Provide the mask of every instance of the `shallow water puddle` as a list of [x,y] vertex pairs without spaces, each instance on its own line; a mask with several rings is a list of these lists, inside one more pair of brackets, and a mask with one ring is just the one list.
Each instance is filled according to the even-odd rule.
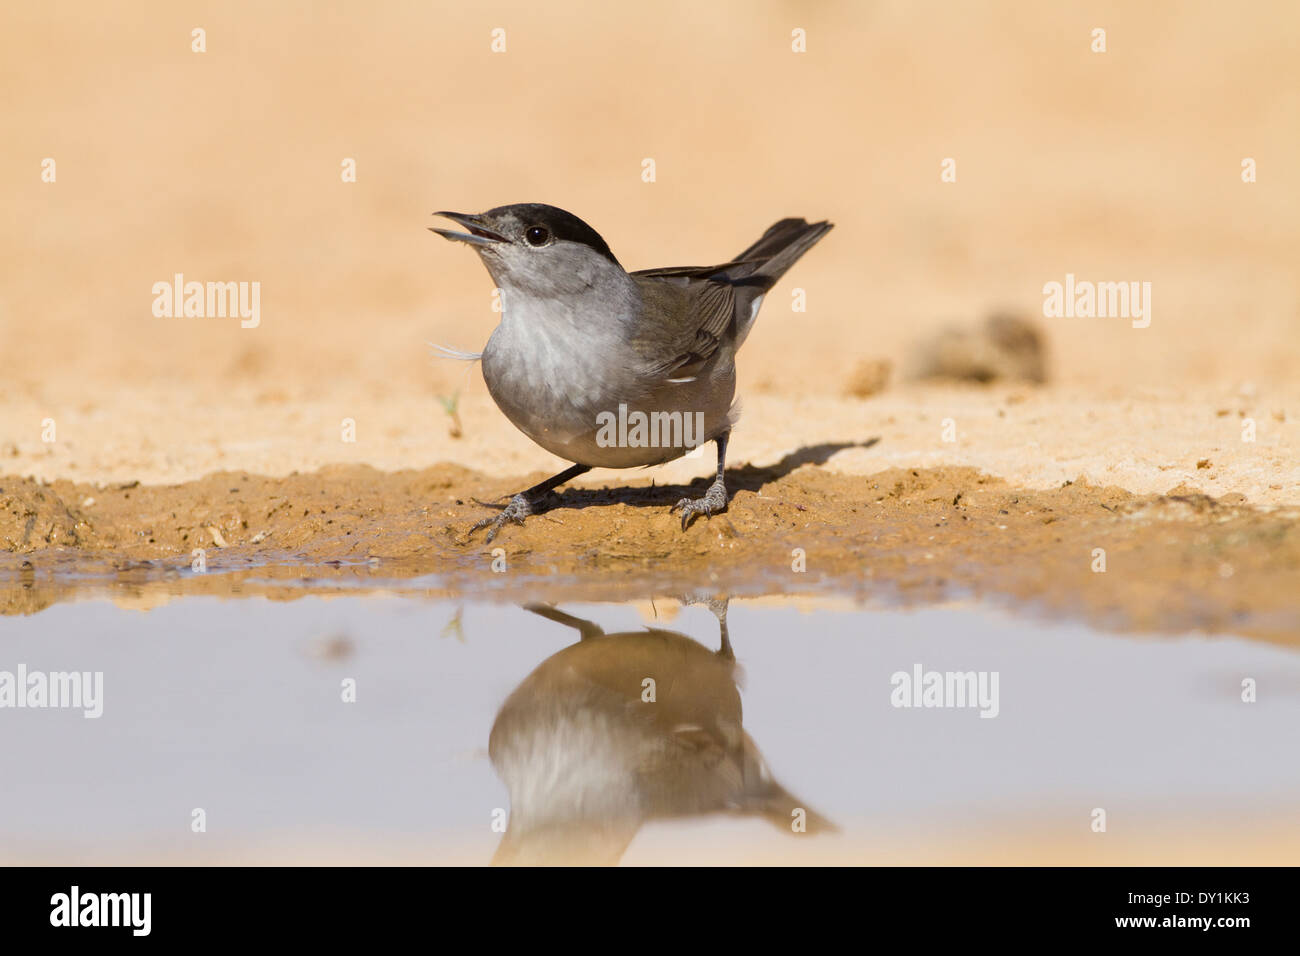
[[[0,618],[0,858],[7,862],[414,862],[825,862],[1028,861],[1050,851],[1058,862],[1176,861],[1192,849],[1217,860],[1294,858],[1300,796],[1300,656],[1290,650],[1235,638],[1129,638],[1098,634],[1082,626],[1023,621],[974,607],[872,611],[830,602],[732,601],[721,624],[722,603],[565,604],[554,608],[389,598],[311,596],[288,602],[186,598],[142,612],[101,600],[60,604],[33,616]],[[87,674],[77,706],[48,706],[78,689],[57,674]],[[1243,702],[1243,681],[1255,681],[1256,701]]]

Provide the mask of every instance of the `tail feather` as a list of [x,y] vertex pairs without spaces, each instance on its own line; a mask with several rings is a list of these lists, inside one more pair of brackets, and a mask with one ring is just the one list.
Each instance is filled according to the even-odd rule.
[[790,268],[802,256],[834,226],[826,221],[811,223],[799,218],[788,218],[775,223],[761,237],[720,272],[735,289],[737,325],[735,345],[737,349],[743,344],[753,326],[765,295]]
[[761,280],[760,288],[765,292],[773,286],[787,270],[833,227],[832,223],[825,221],[811,224],[801,218],[788,218],[775,223],[754,243],[736,257],[735,262],[757,266],[745,276],[751,281],[756,278]]

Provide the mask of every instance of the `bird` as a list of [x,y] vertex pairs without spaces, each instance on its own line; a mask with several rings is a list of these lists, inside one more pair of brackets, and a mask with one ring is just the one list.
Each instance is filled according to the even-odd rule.
[[682,498],[670,510],[681,513],[682,531],[697,517],[725,512],[729,501],[724,478],[727,444],[737,415],[735,355],[754,325],[765,295],[797,260],[834,226],[792,217],[778,221],[742,252],[723,264],[625,271],[604,239],[582,219],[558,207],[540,203],[516,203],[472,215],[442,210],[433,215],[455,222],[462,230],[429,227],[435,234],[473,247],[499,290],[502,316],[481,354],[457,353],[460,357],[480,358],[488,392],[509,421],[541,447],[573,464],[560,473],[513,496],[497,515],[484,518],[469,528],[468,536],[486,527],[489,544],[507,522],[522,525],[527,517],[542,511],[554,488],[596,467],[623,468],[662,464],[712,440],[717,446],[717,477],[700,499]]
[[545,660],[505,699],[488,737],[490,760],[510,792],[509,825],[493,857],[493,865],[614,865],[646,822],[722,813],[763,818],[780,829],[801,836],[837,832],[837,827],[775,781],[752,738],[743,730],[738,667],[728,634],[725,599],[706,601],[720,623],[720,648],[716,652],[680,632],[657,628],[608,634],[597,624],[545,604],[527,604],[525,609],[577,631],[580,639]]

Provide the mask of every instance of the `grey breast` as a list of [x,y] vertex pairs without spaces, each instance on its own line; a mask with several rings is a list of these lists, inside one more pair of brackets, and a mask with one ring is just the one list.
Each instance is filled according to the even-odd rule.
[[541,446],[567,460],[598,467],[633,467],[670,461],[727,430],[735,386],[734,361],[735,304],[725,286],[671,277],[632,277],[631,296],[602,294],[541,302],[524,298],[509,303],[483,354],[483,371],[491,395],[512,423]]

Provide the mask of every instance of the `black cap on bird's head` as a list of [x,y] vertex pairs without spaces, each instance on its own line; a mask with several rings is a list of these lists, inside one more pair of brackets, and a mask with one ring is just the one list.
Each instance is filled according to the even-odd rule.
[[629,280],[601,235],[579,218],[559,208],[543,204],[527,203],[500,206],[478,215],[445,212],[435,213],[459,224],[465,231],[431,229],[445,238],[469,244],[476,251],[498,287],[513,301],[564,299],[579,295],[617,295],[617,287]]
[[502,243],[508,243],[531,249],[544,249],[557,243],[570,242],[585,246],[617,265],[617,260],[603,238],[591,227],[575,215],[553,206],[539,203],[520,203],[496,207],[478,215],[472,215],[443,211],[434,214],[454,221],[469,231],[461,232],[434,228],[430,230],[450,240],[466,242],[483,250]]

